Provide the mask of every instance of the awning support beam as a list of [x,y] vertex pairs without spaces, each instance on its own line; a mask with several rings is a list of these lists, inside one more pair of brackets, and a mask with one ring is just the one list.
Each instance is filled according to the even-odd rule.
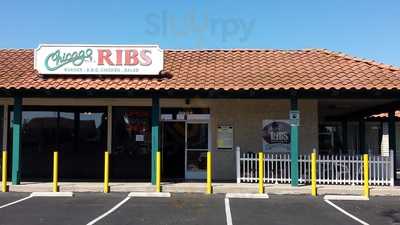
[[[290,121],[291,131],[290,143],[291,151],[291,185],[294,186],[298,186],[298,181],[299,177],[298,170],[298,157],[299,153],[298,146],[299,142],[298,135],[299,125]],[[290,100],[290,107],[291,111],[297,111],[298,109],[298,101],[297,97],[292,97]],[[298,120],[301,118],[297,118]]]
[[395,110],[391,110],[393,111],[389,111],[388,116],[388,124],[389,142],[389,150],[393,150],[393,154],[394,160],[393,159],[394,164],[393,167],[395,176],[394,177],[395,181],[396,179],[396,171],[397,167],[396,162],[396,125]]
[[156,154],[158,150],[159,152],[159,130],[160,110],[159,97],[157,96],[152,98],[152,129],[151,134],[152,138],[151,143],[151,182],[154,186],[156,183]]
[[110,154],[112,150],[112,107],[113,106],[109,105],[107,107],[107,150]]
[[12,143],[12,184],[16,185],[20,184],[21,178],[20,164],[21,152],[21,132],[22,110],[22,97],[18,96],[17,95],[14,99],[13,119],[12,124],[12,138],[13,136]]

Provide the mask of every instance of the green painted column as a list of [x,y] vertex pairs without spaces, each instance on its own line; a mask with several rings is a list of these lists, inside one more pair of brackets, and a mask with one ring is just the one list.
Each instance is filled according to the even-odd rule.
[[[394,164],[393,166],[394,170],[394,174],[396,174],[397,165],[396,164],[396,122],[395,111],[393,110],[394,111],[390,111],[388,115],[388,124],[389,142],[389,149],[392,150],[393,150]],[[395,178],[396,180],[396,175]]]
[[298,164],[299,148],[298,150],[299,140],[299,136],[298,138],[299,130],[299,122],[300,118],[298,108],[298,102],[297,97],[292,97],[290,102],[291,108],[291,110],[289,114],[291,130],[290,144],[291,150],[291,185],[294,186],[298,186],[299,173],[298,168],[299,168]]
[[152,129],[151,133],[152,137],[151,144],[151,182],[154,186],[156,183],[156,154],[159,149],[159,126],[160,112],[159,97],[153,97],[152,100]]
[[21,147],[21,131],[22,109],[22,97],[18,96],[14,98],[13,118],[12,125],[12,184],[16,185],[20,183],[21,179],[20,162],[21,155],[20,151]]

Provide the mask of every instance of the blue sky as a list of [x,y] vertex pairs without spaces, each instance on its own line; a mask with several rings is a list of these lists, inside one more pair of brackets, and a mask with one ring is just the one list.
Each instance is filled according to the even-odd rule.
[[214,0],[190,1],[186,0],[152,1],[115,0],[111,1],[100,0],[94,1],[84,0],[54,1],[26,1],[14,0],[2,2],[0,12],[0,48],[34,48],[40,43],[122,44],[159,44],[163,49],[238,48],[263,48],[286,49],[321,48],[344,52],[356,56],[375,60],[400,67],[400,0],[336,0],[326,1],[318,0],[242,1]]

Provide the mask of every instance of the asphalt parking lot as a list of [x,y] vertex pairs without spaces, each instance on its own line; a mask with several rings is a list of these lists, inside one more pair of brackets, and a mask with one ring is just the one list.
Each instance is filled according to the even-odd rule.
[[400,197],[396,197],[380,197],[372,198],[368,201],[359,202],[357,201],[334,201],[335,204],[347,211],[352,213],[355,216],[362,219],[370,224],[393,224],[400,225]]
[[[74,197],[28,197],[30,194],[18,193],[0,193],[0,225],[75,225],[79,224],[118,225],[138,224],[143,225],[185,225],[189,224],[198,225],[219,225],[223,224],[230,225],[249,225],[262,224],[285,225],[297,224],[301,225],[366,224],[400,224],[400,197],[375,197],[368,201],[330,201],[343,210],[359,220],[354,219],[326,202],[322,197],[277,195],[273,195],[268,199],[225,199],[225,195],[217,194],[211,196],[200,194],[172,194],[171,198],[139,197],[127,197],[128,193],[112,193],[108,194],[94,193],[75,193]],[[20,200],[24,200],[10,205],[6,204]]]

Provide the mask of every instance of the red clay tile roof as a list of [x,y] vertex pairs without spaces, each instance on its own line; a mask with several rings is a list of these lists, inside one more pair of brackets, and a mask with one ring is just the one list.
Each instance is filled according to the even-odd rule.
[[164,69],[171,76],[162,78],[146,77],[80,76],[67,77],[59,76],[41,76],[33,68],[33,49],[2,49],[0,53],[0,89],[68,89],[72,90],[87,89],[107,90],[111,89],[120,90],[187,90],[191,89],[198,90],[252,90],[326,89],[400,89],[400,69],[371,61],[360,59],[337,53],[318,49],[300,50],[164,50],[165,64]]

